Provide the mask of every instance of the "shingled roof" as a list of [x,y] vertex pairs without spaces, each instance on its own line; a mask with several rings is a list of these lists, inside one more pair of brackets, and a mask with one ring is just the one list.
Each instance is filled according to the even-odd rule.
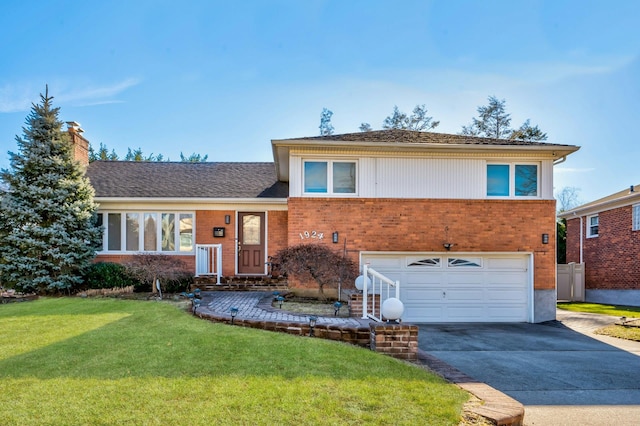
[[101,198],[121,197],[126,198],[234,198],[238,199],[255,198],[286,198],[288,194],[288,183],[278,182],[276,178],[274,163],[233,163],[211,162],[196,163],[178,162],[95,161],[89,164],[87,174],[96,192],[96,197]]
[[462,135],[428,132],[394,129],[384,130],[333,135],[286,139],[290,140],[344,141],[373,142],[407,144],[434,144],[479,145],[518,146],[547,146],[551,147],[555,146],[568,147],[572,145],[553,144],[542,142],[534,142],[511,139],[499,139]]

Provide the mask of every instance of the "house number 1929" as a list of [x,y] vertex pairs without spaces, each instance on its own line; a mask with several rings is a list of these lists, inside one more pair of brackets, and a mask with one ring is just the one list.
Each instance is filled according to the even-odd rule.
[[324,233],[315,231],[303,231],[305,232],[300,232],[299,235],[302,240],[307,239],[323,239],[324,237]]

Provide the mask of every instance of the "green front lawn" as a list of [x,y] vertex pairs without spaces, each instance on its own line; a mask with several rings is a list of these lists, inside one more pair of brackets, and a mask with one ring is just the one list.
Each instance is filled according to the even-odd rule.
[[[627,319],[636,318],[640,318],[640,307],[612,305],[578,302],[570,302],[566,303],[557,303],[558,308],[571,311],[591,313],[608,315],[618,317],[627,317]],[[620,325],[611,325],[597,330],[595,333],[630,340],[640,341],[640,328],[636,327],[627,327]],[[633,323],[639,325],[640,320]]]
[[211,323],[191,316],[166,303],[95,299],[61,298],[0,306],[0,418],[3,425],[72,425],[115,424],[122,425],[213,424],[256,425],[279,424],[459,424],[463,404],[468,398],[468,394],[419,368],[365,349],[329,341]]

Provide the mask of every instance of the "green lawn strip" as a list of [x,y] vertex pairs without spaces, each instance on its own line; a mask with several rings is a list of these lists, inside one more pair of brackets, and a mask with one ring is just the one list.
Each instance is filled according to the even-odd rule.
[[625,316],[629,318],[635,317],[640,319],[640,307],[601,304],[577,302],[572,302],[568,303],[557,303],[557,307],[561,309],[578,312],[601,314],[619,317]]
[[[636,318],[640,318],[640,307],[599,304],[592,303],[572,302],[570,303],[557,303],[558,308],[573,311],[608,315],[618,317],[627,317],[627,319]],[[595,333],[629,340],[640,341],[640,328],[636,327],[627,327],[620,325],[611,325],[597,330],[596,329]],[[640,321],[637,321],[633,323],[640,326]]]
[[468,394],[419,368],[365,349],[330,341],[280,334],[201,321],[165,303],[124,301],[112,299],[78,299],[64,298],[1,306],[0,311],[0,416],[3,424],[112,424],[135,425],[194,424],[457,424]]
[[636,327],[631,327],[619,325],[612,325],[596,330],[595,333],[598,334],[625,339],[627,340],[640,341],[640,328]]

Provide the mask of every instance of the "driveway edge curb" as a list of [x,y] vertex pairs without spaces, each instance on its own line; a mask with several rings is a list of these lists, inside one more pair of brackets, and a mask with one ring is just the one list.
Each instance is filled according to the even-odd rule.
[[479,382],[439,359],[419,349],[418,352],[418,362],[428,368],[448,381],[453,383],[472,394],[483,401],[483,405],[471,408],[470,411],[487,419],[496,425],[513,426],[522,426],[525,412],[524,407],[521,403],[492,387],[484,383]]

